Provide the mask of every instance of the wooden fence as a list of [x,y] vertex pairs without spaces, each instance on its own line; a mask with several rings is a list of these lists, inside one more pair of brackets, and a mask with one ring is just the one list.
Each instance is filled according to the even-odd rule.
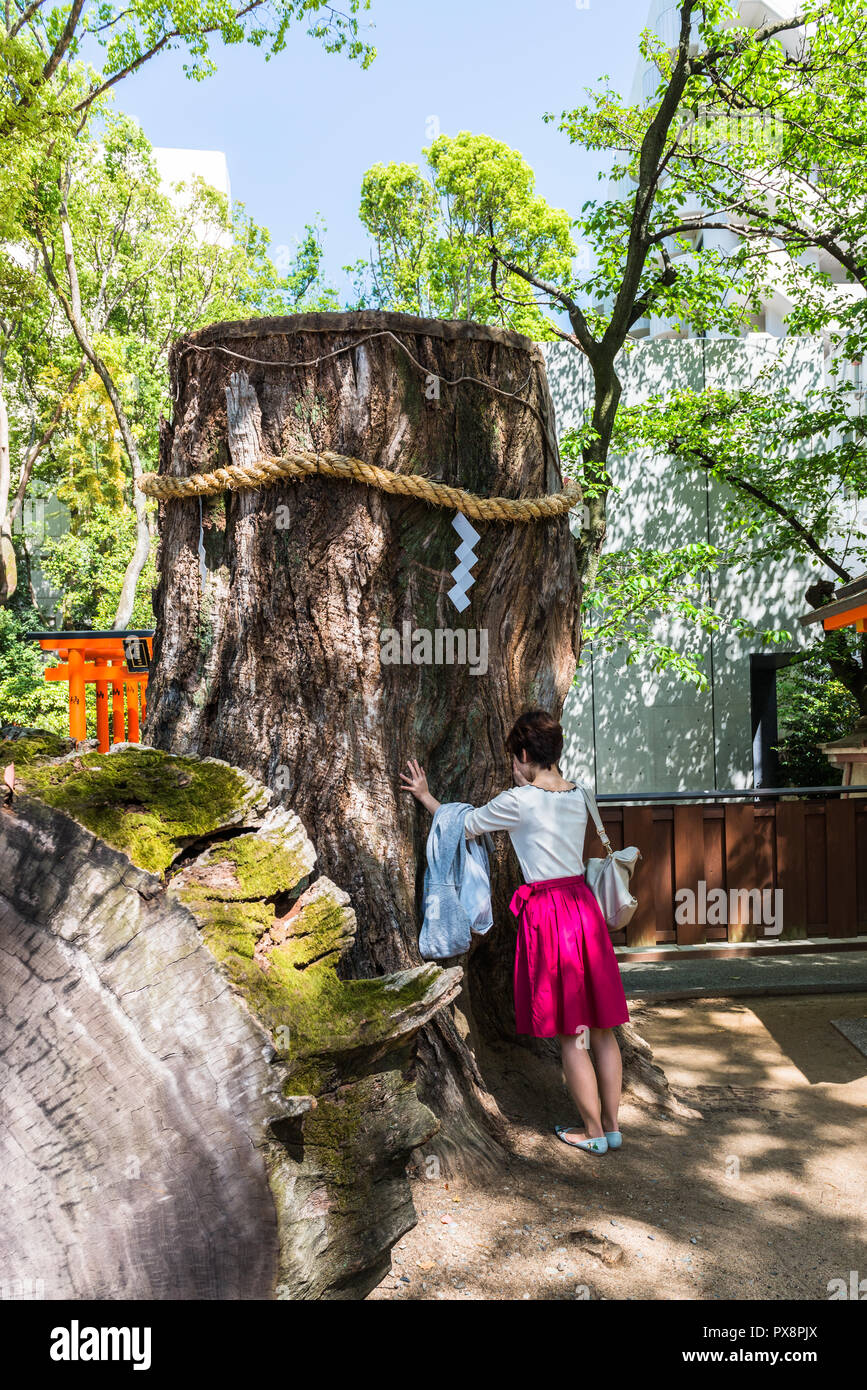
[[[847,938],[867,932],[867,798],[816,798],[770,802],[680,803],[644,805],[601,805],[602,820],[614,848],[637,844],[643,856],[632,881],[639,908],[626,930],[613,936],[615,945],[637,946],[787,940],[809,937]],[[602,847],[594,830],[587,840],[586,857],[601,855]]]

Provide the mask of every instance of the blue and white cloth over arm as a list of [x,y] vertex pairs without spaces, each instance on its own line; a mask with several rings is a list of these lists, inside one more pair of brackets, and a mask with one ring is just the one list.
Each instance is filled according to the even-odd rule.
[[474,807],[463,803],[444,803],[436,810],[427,843],[427,866],[424,878],[424,918],[419,944],[420,954],[427,959],[447,959],[469,951],[472,933],[483,934],[492,926],[491,892],[487,848],[480,840],[468,841],[465,834],[465,820]]

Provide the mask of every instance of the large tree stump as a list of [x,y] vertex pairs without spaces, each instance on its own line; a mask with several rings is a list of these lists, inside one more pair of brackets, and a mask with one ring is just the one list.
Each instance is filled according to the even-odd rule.
[[[410,755],[419,757],[439,798],[481,803],[512,782],[502,740],[515,716],[532,703],[559,713],[575,672],[579,627],[577,571],[567,517],[522,525],[480,524],[469,607],[460,614],[448,598],[459,540],[449,512],[353,483],[317,478],[198,500],[161,502],[157,632],[144,740],[158,748],[223,758],[263,779],[296,812],[316,844],[323,872],[352,897],[359,931],[341,969],[361,978],[416,966],[427,816],[399,787],[399,772]],[[341,452],[395,470],[451,483],[486,496],[531,497],[561,488],[550,398],[539,348],[517,334],[476,325],[366,312],[314,315],[217,325],[179,341],[171,358],[175,418],[162,431],[160,472],[180,477],[296,447]],[[501,843],[493,863],[496,925],[469,971],[456,1013],[445,1011],[427,1027],[420,1045],[422,1093],[464,1147],[482,1154],[497,1123],[497,1108],[473,1055],[474,1030],[512,1037],[511,969],[515,927],[506,905],[519,874],[509,846]],[[384,630],[402,633],[407,630],[487,632],[488,664],[484,675],[467,664],[390,664],[382,659]]]

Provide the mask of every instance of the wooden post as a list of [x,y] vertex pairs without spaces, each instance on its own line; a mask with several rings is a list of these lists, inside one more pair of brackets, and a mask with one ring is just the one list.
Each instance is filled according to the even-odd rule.
[[653,811],[651,806],[636,806],[625,805],[623,811],[623,840],[625,845],[636,845],[641,851],[642,859],[637,866],[633,880],[633,891],[639,905],[634,917],[627,927],[627,945],[632,946],[655,946],[657,938],[653,876],[650,867],[654,846]]
[[827,885],[827,900],[828,936],[834,938],[854,936],[857,930],[856,922],[857,912],[855,802],[849,799],[828,800],[826,807],[826,847],[828,868]]
[[135,680],[129,680],[125,682],[128,733],[127,738],[129,742],[140,742],[140,737],[138,707],[138,696],[139,682]]
[[108,692],[108,683],[104,681],[96,681],[96,712],[98,749],[102,753],[108,752],[110,746],[109,727]]
[[777,875],[777,885],[783,892],[783,939],[799,939],[806,936],[807,917],[806,912],[807,895],[806,866],[807,859],[805,837],[806,806],[803,801],[779,801],[775,812]]
[[748,804],[730,804],[725,807],[726,883],[729,911],[728,938],[729,942],[751,942],[757,939],[755,897],[743,897],[744,893],[754,895],[758,890],[761,905],[761,892],[765,884],[759,881],[756,860],[755,827],[754,808]]
[[[118,679],[111,682],[112,700],[112,742],[116,743],[125,742],[124,697],[124,685],[122,677],[119,671]],[[123,663],[116,659],[110,659],[108,664],[114,667],[122,667]]]
[[[674,806],[674,843],[675,891],[691,890],[697,907],[699,895],[699,884],[704,874],[704,811],[701,805],[678,805]],[[705,939],[705,922],[688,921],[676,923],[678,945],[702,943]]]
[[87,738],[84,669],[84,657],[82,652],[76,648],[70,648],[68,655],[69,681],[69,720],[70,738],[81,741]]

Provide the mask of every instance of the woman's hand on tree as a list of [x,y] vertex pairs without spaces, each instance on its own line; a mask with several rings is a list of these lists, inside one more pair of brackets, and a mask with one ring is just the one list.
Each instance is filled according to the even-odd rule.
[[407,763],[409,774],[401,772],[400,776],[404,785],[403,790],[408,791],[419,800],[429,791],[426,774],[416,760],[410,759]]
[[402,790],[409,792],[425,806],[432,814],[439,808],[440,804],[430,793],[426,775],[423,769],[416,760],[411,759],[406,762],[410,774],[402,772],[400,776],[403,784]]

